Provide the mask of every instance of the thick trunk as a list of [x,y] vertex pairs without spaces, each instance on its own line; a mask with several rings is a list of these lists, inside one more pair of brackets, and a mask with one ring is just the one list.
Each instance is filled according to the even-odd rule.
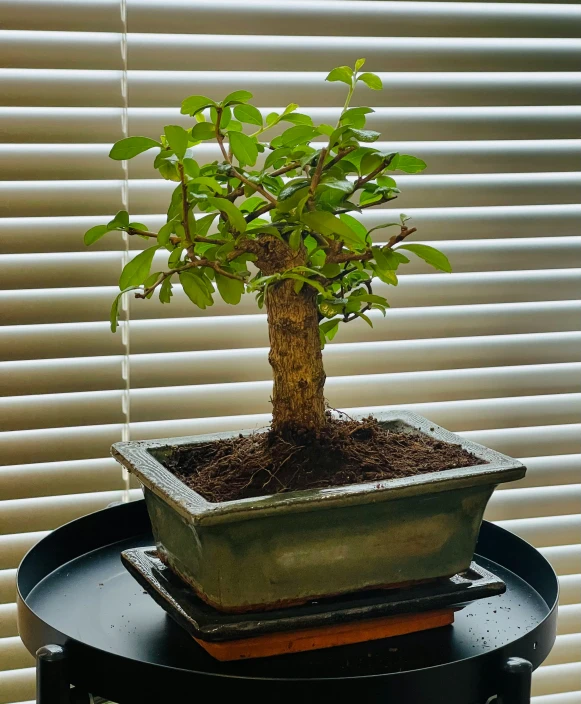
[[287,280],[268,289],[266,298],[270,343],[269,361],[273,371],[274,384],[273,397],[273,430],[283,435],[294,435],[306,430],[317,431],[325,424],[324,384],[325,378],[318,329],[318,317],[315,291],[306,284],[298,295],[294,290],[295,281]]

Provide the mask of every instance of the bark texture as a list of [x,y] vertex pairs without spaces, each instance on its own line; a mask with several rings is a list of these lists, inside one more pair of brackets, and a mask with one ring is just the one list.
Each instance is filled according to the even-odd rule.
[[266,299],[270,345],[269,361],[273,371],[274,386],[272,399],[273,405],[273,431],[284,436],[291,436],[306,430],[315,432],[325,424],[325,412],[324,391],[325,375],[320,345],[316,299],[316,291],[306,284],[298,295],[294,290],[295,281],[287,280],[268,288]]

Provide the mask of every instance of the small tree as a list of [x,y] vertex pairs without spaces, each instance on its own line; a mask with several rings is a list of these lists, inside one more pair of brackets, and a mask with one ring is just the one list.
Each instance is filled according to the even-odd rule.
[[[108,232],[118,230],[155,242],[125,265],[119,281],[120,290],[111,311],[111,330],[116,331],[120,297],[134,289],[136,298],[151,298],[157,290],[161,303],[170,303],[173,282],[177,279],[192,302],[202,309],[212,305],[216,289],[226,303],[236,305],[245,291],[255,293],[259,308],[266,307],[270,342],[269,361],[274,375],[272,431],[289,438],[306,431],[317,431],[326,423],[322,347],[336,335],[340,323],[361,318],[372,327],[369,309],[387,310],[388,300],[372,291],[374,277],[389,285],[397,285],[397,267],[410,261],[402,250],[410,251],[439,270],[450,271],[448,259],[439,251],[423,244],[400,244],[415,231],[404,214],[397,223],[388,223],[368,230],[352,213],[396,199],[400,191],[390,172],[420,173],[427,166],[420,158],[396,153],[386,153],[365,144],[378,140],[380,133],[365,129],[366,115],[374,111],[368,107],[350,107],[355,88],[360,82],[377,91],[383,87],[378,75],[360,72],[365,60],[360,58],[353,69],[344,65],[331,71],[325,80],[345,83],[349,89],[337,125],[314,125],[311,117],[297,112],[298,104],[289,104],[282,113],[263,114],[248,102],[253,95],[245,90],[235,91],[219,102],[198,94],[185,99],[180,112],[196,119],[191,129],[169,124],[158,141],[145,137],[129,137],[114,144],[109,157],[123,161],[151,149],[158,150],[153,164],[164,179],[176,182],[165,222],[157,234],[130,220],[127,211],[120,211],[110,223],[91,228],[84,237],[89,246]],[[211,140],[217,141],[222,158],[207,165],[197,164],[192,147]],[[372,230],[394,226],[398,229],[383,245],[373,245]],[[167,269],[150,274],[155,252],[166,249],[169,253]],[[283,121],[291,125],[270,141],[263,141],[263,134]],[[323,135],[325,142],[312,142]]]

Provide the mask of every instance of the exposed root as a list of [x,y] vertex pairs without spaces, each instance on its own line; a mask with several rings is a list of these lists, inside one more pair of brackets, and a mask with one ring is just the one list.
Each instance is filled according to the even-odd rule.
[[197,445],[176,447],[167,462],[168,469],[187,485],[212,502],[226,501],[305,489],[334,487],[363,482],[370,482],[479,464],[483,463],[460,446],[436,440],[425,435],[387,431],[372,417],[359,421],[329,417],[325,428],[316,435],[301,435],[300,444],[290,442],[269,432],[265,432]]

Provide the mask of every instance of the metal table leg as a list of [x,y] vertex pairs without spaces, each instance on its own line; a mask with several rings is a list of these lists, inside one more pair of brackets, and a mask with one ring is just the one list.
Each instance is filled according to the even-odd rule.
[[55,645],[47,645],[38,649],[36,656],[37,667],[36,672],[37,691],[36,698],[37,704],[69,704],[70,689],[66,669],[67,665],[65,652],[62,647]]
[[502,688],[500,696],[500,704],[530,704],[531,698],[531,687],[532,665],[529,661],[522,658],[514,657],[508,659],[503,668]]

